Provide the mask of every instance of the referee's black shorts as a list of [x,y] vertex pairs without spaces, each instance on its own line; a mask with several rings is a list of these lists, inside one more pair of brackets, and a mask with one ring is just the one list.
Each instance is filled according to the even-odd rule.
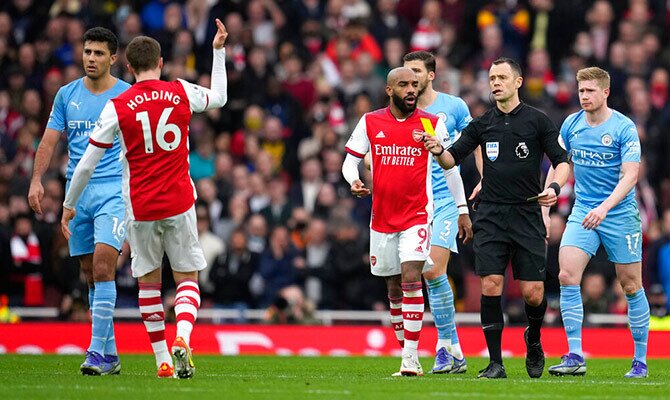
[[473,225],[474,236],[475,268],[476,274],[481,276],[492,275],[504,275],[507,266],[511,258],[514,279],[528,281],[544,281],[546,277],[546,229],[543,222],[540,206],[536,203],[532,204],[511,205],[486,202],[481,202],[478,207]]

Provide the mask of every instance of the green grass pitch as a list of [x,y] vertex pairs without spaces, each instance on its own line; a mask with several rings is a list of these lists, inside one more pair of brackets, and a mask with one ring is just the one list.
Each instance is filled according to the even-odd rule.
[[[0,355],[0,399],[117,399],[121,400],[210,399],[394,399],[470,398],[487,399],[593,399],[608,398],[632,400],[643,399],[670,399],[670,360],[649,360],[650,378],[642,380],[626,380],[623,375],[630,367],[630,359],[588,359],[588,374],[584,377],[551,377],[546,372],[541,379],[531,379],[526,375],[523,359],[506,359],[505,364],[509,379],[497,381],[481,381],[476,379],[477,371],[486,365],[486,359],[468,357],[469,372],[461,375],[426,375],[422,377],[393,378],[389,375],[399,368],[400,358],[384,357],[296,357],[250,356],[227,357],[221,356],[196,356],[196,376],[190,380],[161,380],[155,377],[153,357],[148,355],[122,355],[122,373],[118,376],[93,377],[80,375],[78,369],[83,356],[27,355]],[[424,358],[421,363],[427,371],[432,364],[432,359]],[[552,365],[558,359],[547,359],[547,365]]]

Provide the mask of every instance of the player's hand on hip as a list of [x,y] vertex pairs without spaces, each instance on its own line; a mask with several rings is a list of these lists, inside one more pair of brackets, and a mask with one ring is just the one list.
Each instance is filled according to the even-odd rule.
[[359,178],[358,180],[354,181],[352,185],[351,186],[351,193],[355,196],[359,198],[365,197],[371,194],[371,193],[370,189],[366,188],[365,186]]
[[481,179],[477,185],[476,185],[468,199],[469,200],[471,201],[475,199],[478,195],[481,190],[482,186],[482,184]]
[[605,210],[603,206],[598,206],[587,214],[582,222],[582,226],[586,229],[596,229],[605,218],[607,214],[607,210]]
[[422,139],[424,143],[424,147],[429,151],[434,154],[440,154],[444,151],[441,144],[436,136],[429,135],[424,133]]
[[469,243],[473,236],[472,223],[470,218],[468,214],[463,214],[458,216],[458,226],[459,234],[458,236],[462,241],[465,244]]
[[76,212],[74,209],[70,209],[63,206],[63,210],[61,222],[61,229],[63,234],[68,241],[71,238],[72,234],[69,228],[69,223],[75,216]]
[[42,183],[39,181],[32,181],[30,185],[28,197],[28,202],[31,208],[34,212],[38,214],[42,214],[41,203],[44,196],[44,189]]
[[538,203],[542,206],[546,207],[550,207],[554,205],[557,201],[557,196],[555,190],[552,188],[546,188],[544,191],[539,194],[538,195]]
[[217,27],[217,31],[213,40],[213,47],[216,49],[220,49],[224,47],[225,41],[227,39],[228,33],[225,26],[218,17],[215,21]]

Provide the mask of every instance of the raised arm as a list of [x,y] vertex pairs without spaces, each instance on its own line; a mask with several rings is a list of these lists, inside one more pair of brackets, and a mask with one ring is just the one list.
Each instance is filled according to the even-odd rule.
[[224,45],[228,34],[224,25],[219,19],[216,18],[217,32],[213,40],[213,61],[211,77],[211,89],[201,86],[193,84],[181,79],[178,79],[183,85],[189,99],[191,110],[194,112],[202,112],[212,109],[219,108],[226,104],[227,100],[227,75],[225,67],[225,50]]

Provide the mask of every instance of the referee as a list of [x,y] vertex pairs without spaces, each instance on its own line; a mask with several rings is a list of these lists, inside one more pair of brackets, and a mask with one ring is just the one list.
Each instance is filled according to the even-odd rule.
[[[489,72],[489,83],[496,105],[474,120],[462,131],[462,136],[446,152],[451,156],[442,158],[450,161],[445,167],[458,164],[480,145],[484,156],[482,187],[474,223],[475,270],[481,279],[481,321],[490,356],[490,364],[478,374],[478,378],[507,378],[501,355],[501,340],[504,323],[501,301],[505,270],[511,258],[514,278],[520,281],[520,288],[524,298],[528,324],[524,336],[527,348],[526,368],[530,378],[540,378],[544,368],[544,354],[540,341],[540,331],[547,305],[544,295],[546,252],[546,231],[543,216],[548,216],[548,208],[555,203],[558,195],[569,174],[567,155],[559,139],[559,132],[546,115],[532,107],[520,102],[518,91],[523,81],[519,64],[510,58],[500,58],[493,62]],[[540,166],[545,153],[555,168],[554,181],[548,182],[542,191]],[[425,135],[426,149],[442,146],[434,137]]]

